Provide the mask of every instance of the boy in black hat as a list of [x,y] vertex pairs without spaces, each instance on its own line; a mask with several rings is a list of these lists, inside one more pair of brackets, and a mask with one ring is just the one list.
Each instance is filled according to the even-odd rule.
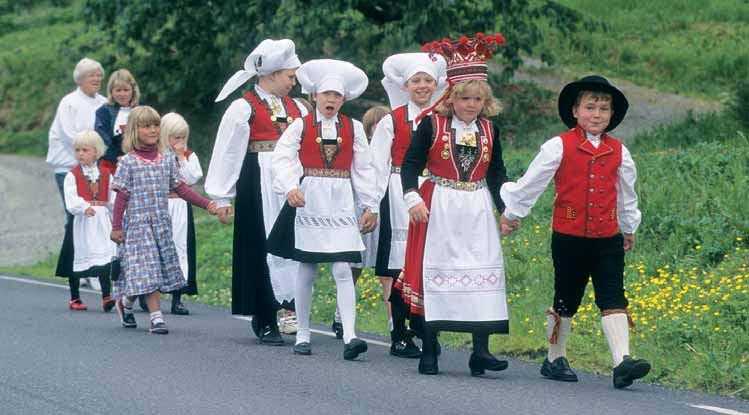
[[608,134],[623,120],[628,108],[626,96],[601,76],[587,76],[564,87],[559,97],[558,106],[560,117],[570,130],[547,141],[520,180],[506,183],[501,187],[501,197],[506,206],[502,219],[510,223],[515,230],[519,228],[519,219],[527,215],[552,178],[554,177],[557,194],[553,209],[552,255],[555,271],[555,287],[554,304],[547,312],[547,335],[550,344],[548,355],[541,368],[541,375],[555,380],[573,382],[578,381],[566,358],[565,344],[573,316],[577,312],[590,276],[593,281],[597,306],[601,311],[601,324],[612,354],[613,364],[613,383],[616,388],[625,388],[646,375],[651,367],[647,361],[629,356],[628,326],[631,322],[623,287],[624,253],[634,247],[634,234],[641,221],[635,190],[636,170],[630,153],[622,143]]

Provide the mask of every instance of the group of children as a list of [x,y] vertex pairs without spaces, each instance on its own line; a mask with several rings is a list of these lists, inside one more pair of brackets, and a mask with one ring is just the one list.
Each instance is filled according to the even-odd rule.
[[[76,217],[76,265],[81,254],[80,271],[96,272],[117,251],[123,274],[114,284],[115,305],[124,327],[135,327],[132,306],[137,295],[146,295],[153,333],[167,333],[159,307],[159,292],[182,293],[195,266],[182,262],[191,231],[189,203],[198,205],[228,224],[234,215],[232,313],[252,316],[252,329],[262,344],[284,345],[277,319],[280,309],[296,312],[294,354],[311,355],[310,313],[318,264],[329,263],[336,286],[337,314],[333,327],[344,341],[343,358],[352,361],[367,350],[367,343],[356,336],[356,279],[362,268],[375,266],[391,317],[391,356],[419,358],[418,373],[437,375],[440,331],[466,332],[472,334],[473,348],[468,364],[472,376],[508,368],[508,362],[489,353],[489,335],[510,332],[501,237],[515,231],[553,177],[557,192],[553,215],[552,255],[555,268],[555,298],[547,312],[549,351],[540,374],[559,381],[578,381],[566,358],[565,342],[589,277],[593,282],[614,365],[614,386],[621,389],[649,373],[649,362],[629,356],[627,301],[623,289],[624,252],[632,248],[640,218],[634,186],[636,175],[633,160],[622,143],[607,134],[623,120],[629,104],[623,94],[602,77],[592,76],[567,85],[559,96],[559,114],[570,130],[547,141],[522,178],[510,183],[503,163],[499,129],[489,120],[501,108],[488,83],[487,62],[504,41],[501,35],[479,35],[428,43],[423,52],[393,55],[383,63],[384,85],[392,110],[375,107],[363,115],[366,125],[340,113],[341,106],[363,94],[369,82],[365,73],[351,63],[326,58],[300,63],[291,40],[264,40],[246,59],[244,67],[227,82],[216,100],[221,101],[253,77],[259,78],[253,89],[230,104],[219,127],[204,189],[215,201],[204,199],[188,187],[202,176],[197,158],[185,150],[187,128],[175,113],[162,118],[150,107],[136,107],[129,113],[123,139],[123,153],[114,173],[95,162],[102,149],[94,132],[76,141],[76,154],[81,167],[70,173],[70,191]],[[111,210],[111,239],[104,260],[83,263],[88,241],[77,233],[84,222],[105,236]],[[315,106],[287,96],[298,81]],[[414,332],[422,341],[422,350],[412,341]]]

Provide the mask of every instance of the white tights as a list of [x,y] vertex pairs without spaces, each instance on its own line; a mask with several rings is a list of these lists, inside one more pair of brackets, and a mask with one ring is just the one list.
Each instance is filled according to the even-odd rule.
[[[343,339],[346,344],[356,337],[355,329],[356,315],[356,292],[349,263],[337,262],[330,265],[336,286],[338,307],[340,311],[343,330]],[[317,263],[300,263],[295,290],[295,303],[298,325],[296,337],[296,344],[304,342],[310,342],[310,319],[313,287],[317,274]]]

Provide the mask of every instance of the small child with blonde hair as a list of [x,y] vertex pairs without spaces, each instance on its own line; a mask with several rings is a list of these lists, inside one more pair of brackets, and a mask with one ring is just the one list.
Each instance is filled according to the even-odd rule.
[[[189,311],[181,301],[181,295],[197,295],[196,270],[196,252],[195,231],[192,208],[186,201],[182,199],[174,192],[170,192],[168,204],[169,213],[171,218],[173,239],[179,258],[180,267],[187,284],[184,288],[172,293],[171,314],[188,315]],[[197,183],[203,176],[202,168],[196,154],[186,148],[189,136],[189,126],[183,117],[176,113],[168,113],[161,118],[161,131],[162,139],[168,143],[170,150],[174,153],[179,172],[185,184],[191,186]]]
[[126,328],[138,327],[131,309],[136,296],[145,295],[150,315],[150,332],[154,334],[169,334],[160,309],[160,292],[174,292],[186,285],[179,263],[179,258],[172,236],[172,227],[168,207],[169,193],[174,192],[181,198],[215,214],[215,203],[199,195],[187,186],[181,177],[174,153],[168,150],[168,144],[160,132],[161,117],[152,107],[138,106],[130,113],[123,143],[123,149],[126,153],[118,164],[113,186],[117,194],[114,207],[111,240],[123,245],[119,248],[122,274],[115,284],[116,306],[121,324]]
[[73,246],[73,275],[68,275],[71,297],[69,308],[73,310],[86,310],[87,306],[81,301],[79,290],[80,278],[98,277],[101,286],[104,312],[110,312],[116,301],[110,296],[111,286],[109,278],[109,268],[112,257],[116,255],[116,246],[108,237],[111,231],[111,204],[114,196],[110,189],[111,171],[98,162],[106,149],[104,142],[95,131],[83,131],[74,136],[73,145],[77,165],[64,177],[64,193],[66,209],[74,218],[72,228],[65,228],[72,232]]

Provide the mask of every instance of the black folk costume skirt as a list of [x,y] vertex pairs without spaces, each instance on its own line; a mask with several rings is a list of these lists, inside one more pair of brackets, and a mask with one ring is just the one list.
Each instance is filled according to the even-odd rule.
[[293,302],[280,305],[274,296],[267,259],[266,233],[263,216],[262,190],[260,180],[261,173],[257,153],[248,152],[245,157],[236,187],[233,247],[232,278],[232,315],[258,315],[265,319],[275,319],[275,312],[281,308],[293,309]]

